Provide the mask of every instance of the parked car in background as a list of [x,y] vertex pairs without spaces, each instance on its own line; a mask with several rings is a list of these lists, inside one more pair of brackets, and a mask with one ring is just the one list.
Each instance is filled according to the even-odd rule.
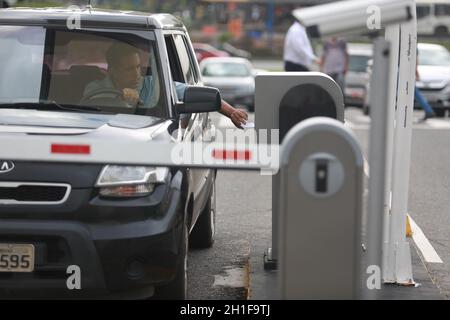
[[[417,88],[419,88],[439,118],[445,116],[446,111],[450,109],[450,52],[443,46],[435,44],[418,43],[418,71],[420,78],[416,83]],[[372,60],[370,60],[367,67],[368,76],[366,86],[367,96],[363,108],[364,114],[368,115],[370,110],[369,98],[370,92],[370,79],[372,71]],[[419,104],[415,100],[415,108],[420,109]]]
[[366,90],[367,76],[368,78],[367,69],[367,63],[372,58],[373,52],[373,48],[371,44],[348,44],[349,61],[349,65],[344,93],[346,106],[357,106],[362,107],[366,98],[367,93]]
[[243,58],[247,59],[251,59],[252,56],[251,53],[245,50],[237,48],[230,44],[226,42],[221,45],[220,44],[220,49],[228,53],[230,56]]
[[223,99],[232,104],[244,105],[247,106],[249,111],[254,111],[255,76],[257,72],[254,70],[252,65],[249,60],[241,58],[231,57],[225,58],[208,58],[203,60],[200,65],[200,69],[202,74],[205,85],[218,88]]
[[218,49],[209,44],[203,43],[193,43],[193,47],[198,61],[199,63],[205,59],[205,58],[216,57],[229,57],[230,55],[228,52],[221,50]]
[[450,4],[449,0],[417,0],[418,34],[423,35],[449,36],[450,28]]
[[444,47],[440,45],[420,43],[418,46],[418,68],[420,79],[416,84],[417,88],[419,88],[434,110],[437,116],[441,117],[445,116],[446,110],[450,108],[450,52]]

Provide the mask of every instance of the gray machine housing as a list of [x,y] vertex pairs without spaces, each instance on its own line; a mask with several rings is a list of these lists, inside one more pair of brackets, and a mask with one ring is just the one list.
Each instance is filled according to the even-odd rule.
[[[338,84],[329,76],[323,73],[315,72],[276,72],[272,73],[262,73],[257,76],[255,82],[255,112],[255,125],[257,130],[267,130],[267,141],[259,141],[259,143],[281,143],[289,130],[297,124],[307,119],[315,117],[328,117],[344,122],[344,99],[342,91]],[[279,174],[275,174],[272,180],[272,247],[267,249],[264,260],[264,269],[273,270],[277,268],[278,250],[278,235],[278,214],[277,209],[279,205],[278,201],[280,184],[279,179]],[[279,129],[279,133],[276,138],[272,134],[272,129]]]
[[332,78],[325,74],[317,72],[280,72],[276,73],[263,73],[257,76],[255,82],[255,102],[256,110],[255,121],[256,129],[280,129],[280,143],[289,130],[298,123],[309,118],[316,117],[329,117],[344,122],[344,99],[342,91],[338,85]]
[[278,261],[281,299],[355,299],[359,296],[361,260],[361,220],[362,212],[363,168],[364,163],[361,149],[353,133],[338,121],[326,118],[307,119],[290,130],[282,145],[279,198],[279,243],[280,257]]

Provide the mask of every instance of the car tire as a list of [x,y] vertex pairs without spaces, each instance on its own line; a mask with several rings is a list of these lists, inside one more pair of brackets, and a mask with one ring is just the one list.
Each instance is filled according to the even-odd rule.
[[155,290],[155,294],[151,299],[160,300],[187,300],[188,296],[188,257],[189,239],[189,235],[188,228],[185,222],[183,226],[182,238],[182,242],[180,245],[180,258],[175,277],[173,281],[168,284],[164,286],[158,287]]
[[253,103],[252,105],[248,105],[247,107],[249,112],[254,112],[255,111],[255,107]]
[[434,111],[436,115],[436,116],[440,118],[445,117],[446,111],[446,109],[434,109]]
[[363,114],[367,116],[370,114],[370,109],[368,105],[363,105]]
[[447,36],[449,35],[449,31],[447,27],[443,26],[440,26],[435,29],[435,35],[438,36]]
[[190,243],[192,248],[210,248],[213,246],[215,238],[216,209],[216,195],[215,180],[214,180],[209,197],[208,201],[205,207],[201,213],[190,236]]

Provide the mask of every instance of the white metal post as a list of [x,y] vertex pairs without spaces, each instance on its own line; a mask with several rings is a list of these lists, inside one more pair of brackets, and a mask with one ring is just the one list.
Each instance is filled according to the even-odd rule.
[[382,269],[384,282],[389,283],[396,282],[393,281],[395,272],[393,266],[393,262],[389,259],[390,229],[391,207],[391,196],[392,172],[394,145],[394,138],[395,116],[397,104],[398,73],[399,69],[399,63],[400,29],[400,25],[393,25],[386,28],[385,36],[386,40],[390,42],[391,53],[390,64],[390,74],[388,100],[386,118],[387,125],[386,130],[386,174],[384,206],[383,246],[382,265]]
[[[363,273],[365,274],[374,268],[381,269],[382,265],[383,221],[383,212],[385,201],[386,161],[387,157],[386,142],[386,134],[388,125],[387,118],[388,93],[390,84],[390,42],[380,37],[374,41],[374,55],[373,72],[371,82],[371,94],[370,101],[372,122],[370,132],[370,142],[369,157],[370,171],[367,226],[367,256],[366,263]],[[364,298],[369,299],[376,299],[377,295],[377,290],[367,288]]]
[[393,279],[396,283],[405,285],[414,283],[412,271],[411,257],[409,243],[406,238],[406,225],[408,204],[409,181],[411,154],[412,132],[414,97],[416,61],[417,39],[417,24],[415,8],[412,11],[413,18],[410,22],[402,24],[400,28],[401,32],[400,37],[400,57],[399,74],[398,97],[395,134],[394,142],[395,146],[393,162],[392,193],[392,204],[390,228],[390,243],[388,255],[388,262],[391,261],[395,275]]

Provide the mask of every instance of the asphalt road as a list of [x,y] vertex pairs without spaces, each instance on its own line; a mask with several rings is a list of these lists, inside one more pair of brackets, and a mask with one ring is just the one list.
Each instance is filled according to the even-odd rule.
[[[413,136],[411,154],[411,164],[409,190],[409,214],[425,235],[443,263],[429,263],[423,259],[423,253],[420,246],[415,244],[415,248],[419,253],[432,279],[440,290],[444,298],[450,299],[450,186],[450,167],[448,163],[450,159],[450,150],[447,145],[450,138],[450,118],[438,118],[430,119],[423,123],[418,121],[423,115],[423,111],[415,110],[415,122],[413,129]],[[363,148],[368,160],[368,147],[370,118],[363,115],[360,110],[351,108],[346,110],[346,119],[350,124]]]
[[[217,235],[214,247],[206,250],[191,250],[189,272],[189,299],[245,299],[252,293],[248,291],[249,276],[253,273],[248,264],[252,253],[252,245],[257,241],[260,246],[265,244],[270,245],[271,223],[271,178],[262,176],[258,172],[232,171],[219,171],[217,181]],[[450,299],[450,209],[450,150],[448,146],[450,139],[450,118],[430,119],[426,123],[414,125],[409,199],[409,213],[424,233],[442,260],[442,264],[427,264],[428,270],[444,296]],[[367,158],[368,152],[368,135],[370,124],[370,118],[363,115],[360,109],[348,108],[346,112],[346,120],[357,136]],[[219,128],[232,128],[231,121],[214,115],[214,121]],[[416,111],[415,116],[418,120],[422,115],[422,111]]]
[[[258,241],[262,237],[270,236],[271,216],[271,177],[263,177],[257,172],[235,171],[228,171],[220,170],[216,179],[217,201],[216,241],[213,248],[204,250],[191,250],[189,258],[189,299],[247,299],[249,283],[249,277],[251,272],[249,263],[252,241]],[[228,119],[218,116],[213,116],[214,122],[219,129],[230,129],[234,126]],[[253,121],[254,116],[250,114],[250,121]]]

